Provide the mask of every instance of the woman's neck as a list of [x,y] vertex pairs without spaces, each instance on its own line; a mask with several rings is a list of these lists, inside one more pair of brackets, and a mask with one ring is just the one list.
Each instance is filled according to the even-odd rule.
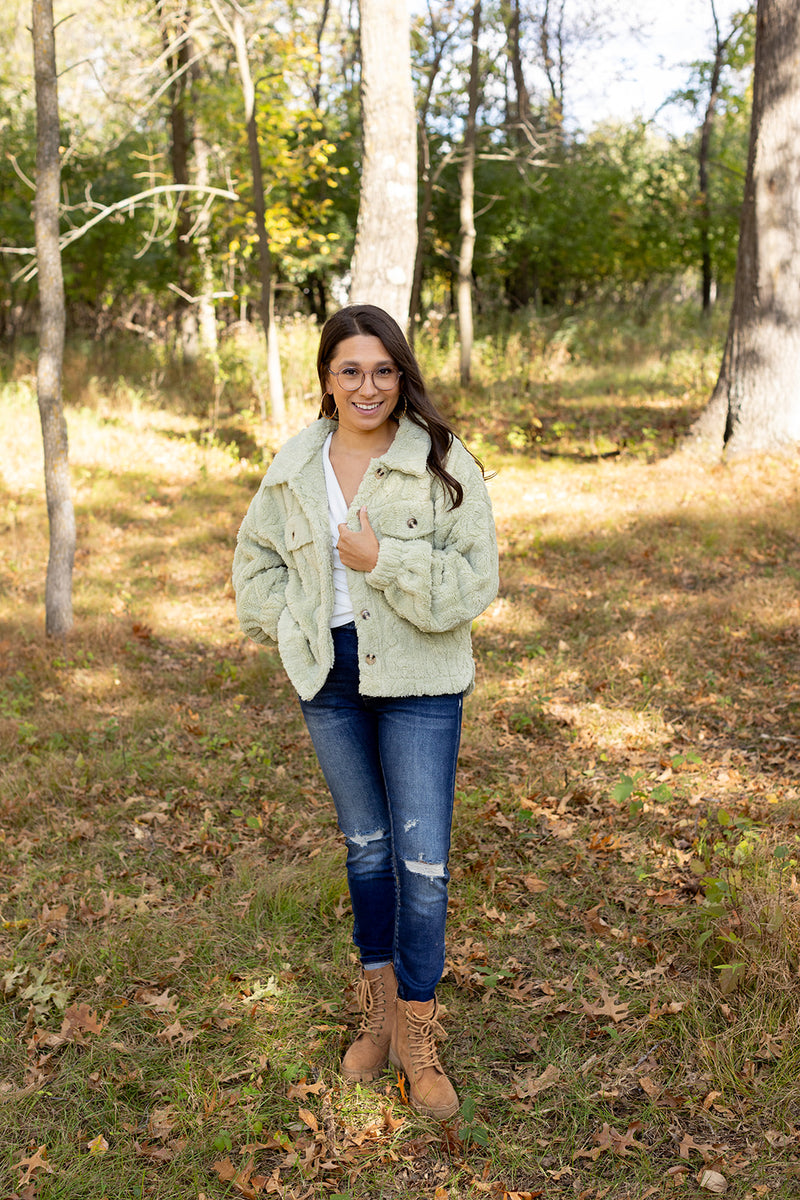
[[393,443],[398,427],[392,420],[376,429],[369,431],[356,431],[338,427],[334,434],[333,444],[340,453],[368,458],[378,457],[386,452]]

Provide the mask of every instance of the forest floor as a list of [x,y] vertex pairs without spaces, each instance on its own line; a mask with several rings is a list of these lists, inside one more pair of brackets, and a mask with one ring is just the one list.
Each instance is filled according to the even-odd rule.
[[38,419],[30,377],[3,388],[0,406],[0,836],[0,1195],[6,1200],[212,1200],[219,1197],[352,1198],[564,1197],[609,1200],[726,1195],[742,1200],[800,1195],[800,803],[800,463],[775,459],[706,467],[670,455],[709,384],[696,360],[589,367],[566,354],[476,387],[466,396],[443,381],[445,403],[489,468],[501,549],[501,595],[474,627],[479,686],[467,705],[455,818],[442,1058],[463,1100],[459,1116],[444,1124],[415,1116],[394,1071],[372,1086],[346,1085],[337,1066],[357,1020],[343,849],[308,738],[276,653],[243,641],[236,622],[229,573],[236,530],[262,472],[221,439],[198,438],[198,422],[147,405],[72,407],[68,413],[78,534],[74,631],[64,644],[44,640],[43,592],[47,538]]

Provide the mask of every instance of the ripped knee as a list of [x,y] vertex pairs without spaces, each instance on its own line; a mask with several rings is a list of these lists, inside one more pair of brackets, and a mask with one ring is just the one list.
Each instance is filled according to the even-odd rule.
[[345,835],[347,841],[358,847],[363,849],[373,843],[381,841],[387,837],[387,830],[378,830],[370,833],[360,833]]
[[404,867],[411,873],[427,877],[433,879],[444,878],[446,869],[444,863],[430,863],[418,860],[404,860]]

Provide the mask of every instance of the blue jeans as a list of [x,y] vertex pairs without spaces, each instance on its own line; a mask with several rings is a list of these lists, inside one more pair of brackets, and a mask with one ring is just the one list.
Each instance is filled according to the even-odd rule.
[[321,691],[310,701],[301,701],[301,708],[336,809],[339,827],[347,843],[347,874],[354,919],[353,937],[365,968],[393,962],[401,999],[426,1001],[432,997],[443,970],[450,837],[462,711],[462,694],[389,698],[360,696],[355,624],[333,629],[335,663]]

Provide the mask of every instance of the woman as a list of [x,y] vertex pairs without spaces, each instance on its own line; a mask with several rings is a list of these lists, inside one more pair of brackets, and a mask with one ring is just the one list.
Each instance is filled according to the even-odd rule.
[[458,1111],[458,1098],[439,1061],[434,1038],[441,1033],[435,989],[443,971],[449,847],[463,696],[474,687],[470,624],[495,597],[498,581],[495,530],[481,468],[429,401],[417,362],[399,326],[386,312],[372,305],[353,305],[332,316],[322,330],[317,365],[323,395],[319,420],[284,444],[270,466],[240,528],[233,569],[239,619],[244,632],[258,643],[276,639],[283,663],[293,683],[346,840],[348,881],[362,971],[358,991],[363,1017],[359,1033],[343,1059],[342,1074],[351,1081],[377,1079],[390,1058],[409,1080],[411,1104],[421,1113],[444,1119]]

